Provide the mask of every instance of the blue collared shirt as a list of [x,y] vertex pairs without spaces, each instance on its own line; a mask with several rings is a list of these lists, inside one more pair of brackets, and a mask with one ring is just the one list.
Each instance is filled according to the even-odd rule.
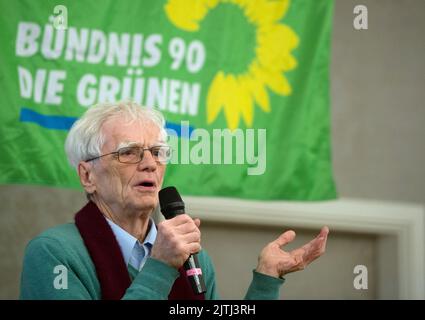
[[152,247],[155,241],[157,233],[157,229],[154,222],[152,218],[150,218],[150,227],[143,243],[116,224],[107,218],[106,218],[116,238],[119,245],[125,261],[126,265],[130,265],[136,269],[140,271],[147,259],[151,253]]

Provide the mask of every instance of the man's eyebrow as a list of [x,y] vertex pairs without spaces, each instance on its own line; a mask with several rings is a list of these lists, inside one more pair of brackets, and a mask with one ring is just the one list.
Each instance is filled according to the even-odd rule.
[[123,148],[127,147],[131,147],[136,146],[140,147],[143,145],[139,142],[131,141],[124,141],[122,142],[118,145],[117,150]]
[[[131,147],[135,147],[135,146],[139,147],[143,147],[143,144],[139,142],[133,141],[123,141],[118,145],[117,150],[121,148]],[[165,142],[161,141],[156,141],[149,147],[154,146],[162,146],[167,145]]]

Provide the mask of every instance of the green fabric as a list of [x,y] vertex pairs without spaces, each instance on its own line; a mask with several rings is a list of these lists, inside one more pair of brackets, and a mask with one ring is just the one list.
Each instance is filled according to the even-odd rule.
[[[2,92],[0,119],[0,183],[42,184],[50,186],[80,188],[78,177],[67,162],[64,150],[64,141],[71,124],[95,103],[130,98],[143,105],[162,110],[168,123],[167,127],[177,131],[172,141],[176,161],[168,166],[163,185],[175,185],[183,195],[216,196],[268,200],[284,199],[295,200],[319,200],[336,198],[331,162],[329,76],[330,46],[334,0],[260,0],[256,1],[162,0],[148,1],[118,0],[86,1],[64,0],[59,3],[67,9],[67,20],[63,8],[54,14],[57,0],[0,0],[0,36],[2,47],[0,51],[0,85]],[[190,128],[197,131],[190,139],[182,133],[182,121],[188,121]],[[49,21],[49,15],[61,26],[67,23],[65,32],[56,30]],[[234,139],[225,133],[239,128]],[[230,146],[224,147],[226,138],[232,140]]]
[[280,286],[284,283],[285,279],[283,278],[277,278],[273,277],[263,274],[257,272],[253,269],[253,280],[250,285],[246,294],[245,299],[250,300],[275,300],[279,299],[279,290]]
[[[30,241],[26,249],[21,279],[20,299],[51,299],[55,300],[64,299],[101,299],[101,291],[99,282],[96,276],[96,270],[75,224],[71,223],[49,229]],[[148,258],[144,266],[140,272],[130,268],[129,273],[133,281],[131,285],[122,299],[137,300],[153,299],[158,300],[167,299],[173,284],[179,275],[177,270],[153,258]],[[253,280],[247,293],[246,299],[278,299],[279,288],[282,283],[281,279],[273,278],[254,272]],[[219,299],[216,287],[214,266],[206,251],[202,250],[198,255],[199,261],[202,268],[207,288],[206,299]],[[55,289],[55,278],[64,274],[54,273],[55,267],[62,265],[67,269],[67,289]]]

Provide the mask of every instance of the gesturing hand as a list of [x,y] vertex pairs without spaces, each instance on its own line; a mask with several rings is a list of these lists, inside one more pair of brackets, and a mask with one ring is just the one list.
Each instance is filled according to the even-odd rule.
[[276,239],[264,247],[260,254],[258,264],[256,271],[274,277],[282,277],[288,273],[304,269],[309,264],[320,256],[325,252],[327,238],[329,231],[328,227],[324,226],[321,230],[318,236],[311,241],[301,247],[289,252],[282,250],[281,247],[293,241],[295,237],[295,232],[291,230],[285,232]]

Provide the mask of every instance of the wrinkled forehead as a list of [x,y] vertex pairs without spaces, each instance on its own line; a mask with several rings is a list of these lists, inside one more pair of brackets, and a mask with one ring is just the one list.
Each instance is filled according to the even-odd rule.
[[120,117],[111,117],[102,124],[102,133],[104,140],[103,149],[108,151],[115,150],[120,147],[128,145],[138,145],[148,147],[160,143],[164,143],[160,128],[155,123],[150,120],[130,120]]

